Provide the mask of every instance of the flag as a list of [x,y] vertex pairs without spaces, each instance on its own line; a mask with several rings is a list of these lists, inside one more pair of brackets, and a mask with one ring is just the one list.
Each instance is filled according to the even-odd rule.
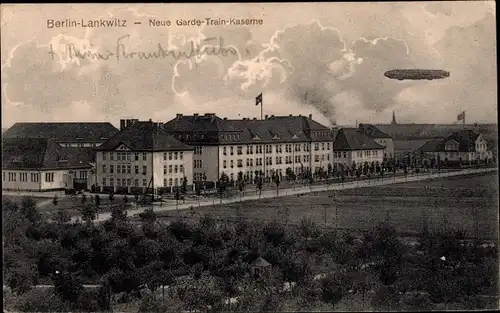
[[261,106],[263,101],[263,97],[262,93],[260,94],[256,97],[256,105],[257,107],[260,103]]
[[457,116],[457,121],[464,120],[465,120],[465,111],[464,111]]

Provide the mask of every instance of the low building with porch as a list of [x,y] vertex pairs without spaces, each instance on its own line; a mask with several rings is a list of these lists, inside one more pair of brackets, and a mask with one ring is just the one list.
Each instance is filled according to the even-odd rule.
[[425,155],[430,158],[440,159],[440,162],[449,163],[485,163],[491,161],[493,154],[489,147],[488,142],[484,139],[482,134],[477,133],[472,130],[462,130],[452,133],[444,138],[430,140],[416,151],[421,155]]
[[95,161],[95,154],[93,150],[119,131],[110,122],[21,122],[15,124],[4,132],[2,139],[4,145],[2,149],[4,164],[2,165],[3,185],[2,189],[12,190],[41,191],[68,189],[86,190],[91,188],[95,181],[95,172],[93,168]]
[[92,152],[84,148],[63,148],[54,140],[43,138],[2,138],[2,190],[15,191],[51,191],[67,189],[85,189],[93,183],[92,164],[88,161],[92,159]]
[[158,194],[172,192],[176,187],[180,188],[184,185],[187,189],[191,189],[193,185],[193,148],[173,138],[164,128],[163,124],[150,121],[140,121],[136,119],[122,120],[120,124],[121,130],[96,149],[96,161],[97,191],[119,193],[144,194]]

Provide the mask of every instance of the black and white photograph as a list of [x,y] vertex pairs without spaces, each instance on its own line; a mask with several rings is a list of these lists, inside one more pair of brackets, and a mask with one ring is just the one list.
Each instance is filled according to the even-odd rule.
[[192,312],[277,312],[480,311],[500,309],[497,71],[496,1],[418,1],[408,2],[177,3],[1,4],[1,71],[3,298],[4,312],[112,312],[135,313]]

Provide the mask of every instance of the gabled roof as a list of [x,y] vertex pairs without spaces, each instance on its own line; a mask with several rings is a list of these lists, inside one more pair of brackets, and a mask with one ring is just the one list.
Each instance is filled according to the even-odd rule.
[[329,128],[320,124],[305,116],[272,116],[264,120],[250,119],[243,119],[233,120],[223,119],[211,114],[187,116],[179,115],[174,119],[166,123],[165,127],[169,132],[181,136],[182,140],[187,143],[202,142],[205,144],[235,144],[256,143],[260,142],[265,143],[271,143],[311,141],[332,141],[333,137]]
[[251,267],[268,267],[272,265],[267,261],[261,257],[258,257],[253,263],[252,261]]
[[46,123],[16,123],[3,134],[3,138],[40,138],[53,139],[59,142],[73,142],[77,141],[88,142],[101,142],[105,140],[100,138],[109,138],[119,131],[111,124],[107,122],[99,122],[95,123],[79,122],[72,123],[68,122],[48,122]]
[[150,122],[138,122],[123,129],[109,139],[96,149],[96,151],[113,151],[123,144],[132,151],[168,151],[191,150],[194,149],[186,145],[176,139],[163,128],[163,124],[161,124]]
[[458,152],[476,152],[475,143],[480,135],[471,130],[462,130],[460,131],[454,132],[445,138],[431,140],[427,142],[421,147],[417,150],[424,152],[443,152],[447,151],[445,148],[446,143],[452,140],[459,144]]
[[392,138],[389,135],[379,130],[378,128],[371,124],[359,124],[358,128],[360,132],[369,137],[374,138]]
[[42,138],[2,138],[2,169],[60,169],[83,168],[91,168],[90,163],[94,161],[94,154],[92,148],[68,148],[59,146],[54,140]]
[[357,129],[353,128],[341,128],[338,132],[333,145],[333,150],[347,151],[354,150],[365,150],[384,149],[384,147],[375,142],[374,139],[364,135]]

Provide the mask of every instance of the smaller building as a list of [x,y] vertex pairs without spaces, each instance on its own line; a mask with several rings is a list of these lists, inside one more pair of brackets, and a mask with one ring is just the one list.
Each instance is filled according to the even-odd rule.
[[193,180],[193,148],[173,138],[164,128],[163,123],[155,123],[150,120],[145,122],[134,119],[132,120],[121,120],[121,130],[96,149],[96,162],[97,184],[99,190],[108,192],[129,193],[161,193],[170,192],[176,187],[192,188]]
[[394,157],[394,144],[393,140],[391,136],[381,131],[375,126],[371,124],[359,124],[358,129],[364,135],[372,138],[379,144],[384,147],[384,157],[389,158]]
[[377,163],[377,162],[382,163],[384,156],[385,147],[377,143],[374,139],[363,134],[363,132],[355,128],[340,128],[337,132],[333,146],[333,165],[335,169],[341,166],[350,168],[354,164],[358,167],[366,163],[371,164],[372,162]]
[[93,175],[91,175],[92,165],[89,161],[92,159],[92,152],[85,148],[67,148],[61,147],[58,143],[53,140],[44,138],[2,138],[2,189],[16,191],[49,191],[75,188],[82,189],[87,189],[88,185],[93,183],[92,181]]
[[271,270],[272,266],[270,263],[261,257],[258,257],[255,261],[251,263],[251,271],[254,276],[261,277],[269,275]]
[[477,133],[472,130],[462,130],[460,131],[454,132],[445,138],[441,139],[436,139],[430,140],[417,150],[421,154],[427,155],[430,157],[439,157],[440,160],[446,162],[489,162],[493,157],[492,151],[489,148],[488,142],[484,139],[482,135]]

